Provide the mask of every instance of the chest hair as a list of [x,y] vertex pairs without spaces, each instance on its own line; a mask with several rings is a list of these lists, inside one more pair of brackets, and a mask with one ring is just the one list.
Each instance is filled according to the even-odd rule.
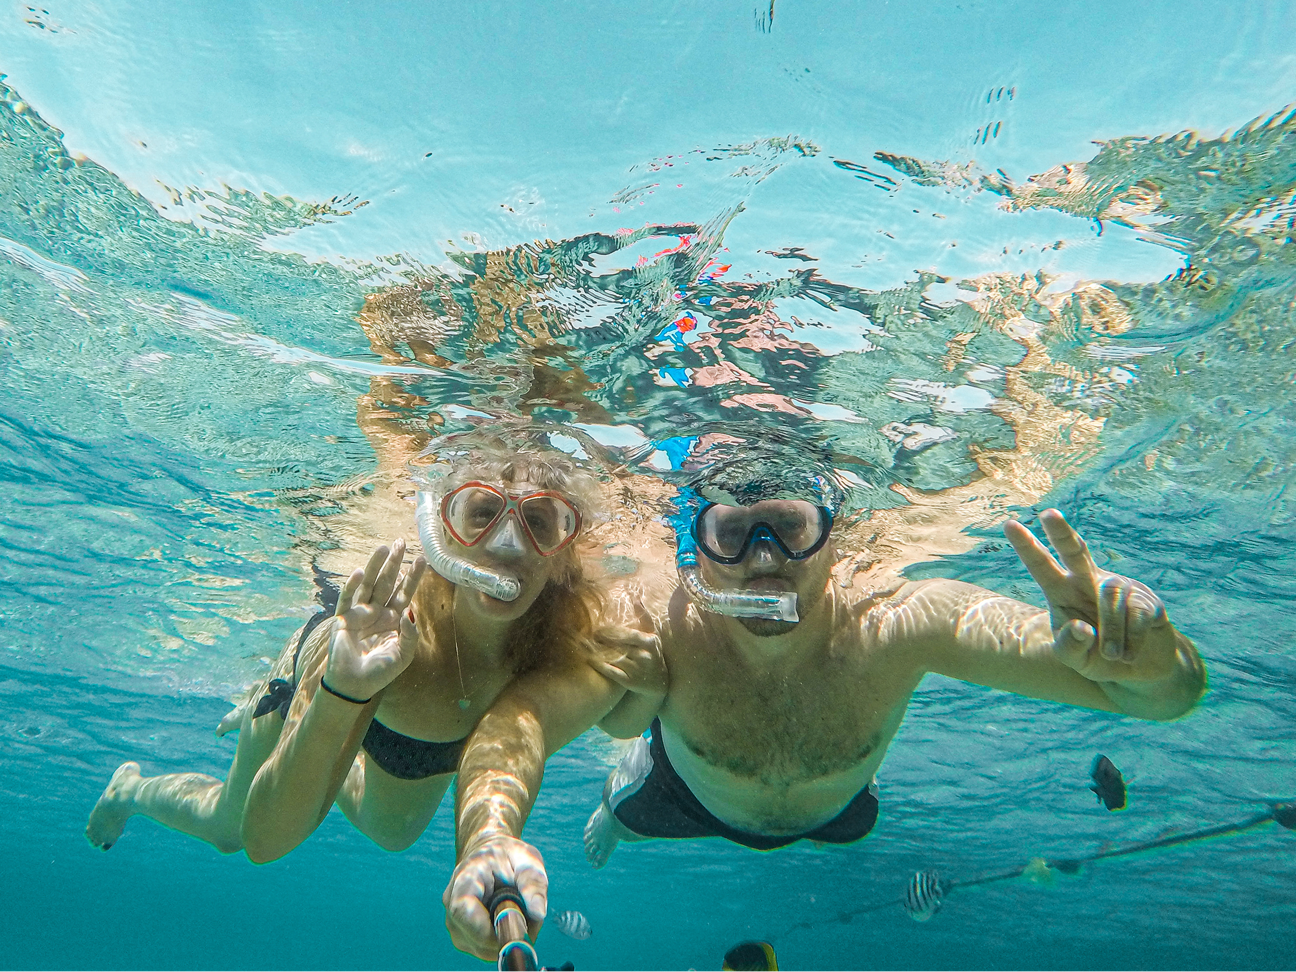
[[867,667],[857,658],[830,657],[812,666],[802,666],[791,671],[756,673],[737,660],[712,659],[696,677],[688,680],[690,687],[677,710],[692,716],[679,721],[687,744],[696,755],[717,768],[770,785],[788,784],[848,770],[865,760],[878,745],[886,716],[868,702]]

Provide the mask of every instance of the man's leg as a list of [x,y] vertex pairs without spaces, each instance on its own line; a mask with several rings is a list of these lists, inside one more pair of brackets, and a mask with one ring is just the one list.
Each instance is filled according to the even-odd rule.
[[633,832],[616,818],[614,808],[622,800],[638,791],[652,769],[653,765],[648,739],[641,737],[636,740],[606,781],[600,803],[587,822],[584,832],[584,843],[587,860],[596,869],[604,867],[620,841],[639,841],[652,839]]

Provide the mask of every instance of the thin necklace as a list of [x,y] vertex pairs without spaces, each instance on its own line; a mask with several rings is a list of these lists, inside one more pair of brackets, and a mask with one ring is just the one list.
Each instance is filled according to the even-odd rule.
[[452,595],[451,610],[452,631],[458,677],[461,690],[461,696],[456,702],[461,711],[470,708],[471,702],[466,691],[462,670],[457,634],[457,617],[455,611],[454,597]]

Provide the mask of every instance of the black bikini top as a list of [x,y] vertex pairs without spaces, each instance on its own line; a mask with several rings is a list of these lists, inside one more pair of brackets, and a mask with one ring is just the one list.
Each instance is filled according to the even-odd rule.
[[[395,777],[405,780],[418,780],[456,772],[468,738],[447,742],[431,742],[412,738],[396,732],[374,719],[371,723],[361,746],[380,768]],[[304,627],[295,647],[291,681],[277,678],[270,681],[266,693],[258,700],[252,718],[259,718],[275,710],[285,719],[296,690],[296,668],[301,649],[306,639],[317,626],[333,615],[338,595],[337,590],[326,578],[321,587],[321,600],[326,608],[312,617]],[[317,584],[322,575],[317,571]]]
[[316,598],[322,609],[310,618],[302,629],[294,649],[291,681],[277,678],[268,683],[266,692],[259,700],[253,712],[253,718],[259,718],[277,709],[282,719],[286,719],[297,684],[296,670],[301,650],[306,639],[320,624],[334,616],[341,590],[333,583],[332,576],[321,570],[316,564],[311,564],[317,590]]
[[450,742],[433,742],[416,739],[396,732],[375,719],[371,722],[362,744],[363,749],[379,767],[394,777],[405,780],[418,780],[456,772],[468,737]]
[[278,678],[273,679],[268,683],[266,692],[259,700],[253,712],[253,718],[259,718],[277,709],[281,718],[286,720],[291,702],[295,694],[297,682],[296,669],[302,647],[306,639],[319,625],[332,616],[332,612],[326,609],[313,615],[304,627],[297,641],[294,651],[291,681]]

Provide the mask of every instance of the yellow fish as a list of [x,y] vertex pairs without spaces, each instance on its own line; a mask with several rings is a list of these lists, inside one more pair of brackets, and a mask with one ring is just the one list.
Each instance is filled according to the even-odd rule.
[[763,941],[744,941],[734,946],[725,953],[722,969],[726,972],[765,972],[770,969],[777,972],[778,966],[774,948],[770,943]]

